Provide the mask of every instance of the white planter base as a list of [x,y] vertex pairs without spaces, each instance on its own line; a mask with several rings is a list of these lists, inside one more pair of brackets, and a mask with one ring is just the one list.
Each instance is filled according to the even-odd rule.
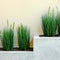
[[60,37],[44,37],[34,36],[34,51],[36,56],[39,56],[37,57],[36,58],[36,59],[41,60],[60,60]]

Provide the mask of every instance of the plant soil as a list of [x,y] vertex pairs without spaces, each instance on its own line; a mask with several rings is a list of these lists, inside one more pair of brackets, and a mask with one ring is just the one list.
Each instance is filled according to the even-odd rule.
[[39,37],[60,37],[60,35],[56,34],[55,36],[49,36],[39,35]]
[[[33,48],[29,48],[28,50],[19,50],[19,48],[13,48],[12,52],[13,51],[33,51]],[[0,48],[0,51],[6,51],[2,49],[4,48]]]

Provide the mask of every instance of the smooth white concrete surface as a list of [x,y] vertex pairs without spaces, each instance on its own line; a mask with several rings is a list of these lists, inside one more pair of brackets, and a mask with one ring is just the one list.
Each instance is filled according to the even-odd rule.
[[33,55],[32,52],[27,52],[25,53],[0,53],[0,59],[3,60],[32,60]]
[[35,55],[37,56],[36,59],[37,60],[60,60],[60,37],[44,37],[34,36],[34,47]]

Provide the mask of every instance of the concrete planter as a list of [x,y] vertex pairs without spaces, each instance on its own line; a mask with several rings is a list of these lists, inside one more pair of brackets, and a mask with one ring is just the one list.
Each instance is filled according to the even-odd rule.
[[60,37],[44,37],[34,36],[34,49],[35,53],[38,57],[37,56],[38,59],[47,60],[60,60]]
[[60,47],[60,37],[46,37],[34,36],[34,48],[41,47]]

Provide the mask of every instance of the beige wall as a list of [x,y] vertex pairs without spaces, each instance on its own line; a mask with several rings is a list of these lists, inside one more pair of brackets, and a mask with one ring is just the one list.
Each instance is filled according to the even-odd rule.
[[[49,6],[51,6],[53,8],[54,7],[55,9],[55,6],[59,6],[58,7],[60,11],[60,0],[0,0],[0,31],[5,25],[6,27],[6,23],[7,19],[9,20],[10,24],[13,22],[17,23],[16,24],[16,28],[17,26],[17,25],[21,23],[22,21],[23,24],[28,26],[31,30],[31,37],[35,34],[42,34],[41,23],[41,15],[46,12]],[[16,41],[16,38],[15,39]],[[15,42],[15,44],[16,44],[16,43]]]

